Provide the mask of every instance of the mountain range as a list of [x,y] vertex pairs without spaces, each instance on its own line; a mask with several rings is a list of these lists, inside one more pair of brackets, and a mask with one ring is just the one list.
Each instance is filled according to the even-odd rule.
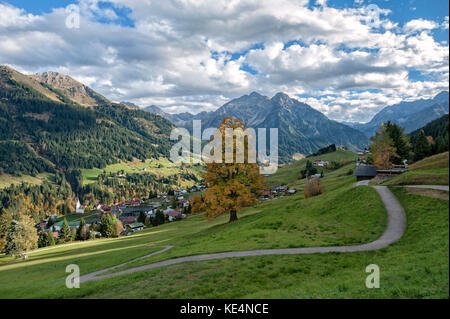
[[420,99],[413,101],[407,101],[385,107],[380,111],[367,123],[355,123],[347,122],[346,124],[364,133],[369,137],[374,135],[380,124],[389,120],[405,128],[405,133],[409,133],[422,127],[433,120],[449,113],[449,92],[443,91],[431,99]]
[[[171,129],[176,126],[192,129],[192,120],[201,120],[203,128],[219,126],[224,116],[231,116],[243,120],[248,128],[278,128],[279,142],[279,162],[288,162],[299,154],[308,155],[330,144],[343,145],[355,149],[367,146],[369,138],[383,121],[391,120],[403,126],[408,133],[443,115],[448,113],[448,92],[441,92],[432,99],[404,102],[384,108],[367,123],[338,123],[308,105],[280,92],[270,98],[255,92],[232,100],[212,112],[170,114],[163,111],[160,107],[153,105],[141,109],[131,102],[113,103],[103,96],[69,76],[55,72],[48,72],[28,76],[6,66],[0,66],[0,123],[0,148],[10,150],[10,158],[27,158],[30,165],[25,173],[38,172],[55,169],[61,169],[101,167],[122,160],[153,158],[168,156],[171,144],[169,138]],[[0,158],[0,170],[12,173],[23,170],[6,158]]]
[[213,112],[204,112],[194,115],[189,113],[171,114],[166,113],[156,106],[150,106],[142,109],[148,112],[160,115],[168,119],[176,125],[192,129],[192,120],[202,120],[202,128],[213,127],[218,127],[224,117],[229,116],[242,120],[247,127],[258,128],[278,128],[279,144],[278,152],[280,162],[286,162],[291,161],[296,153],[308,155],[329,144],[345,145],[351,148],[361,148],[367,145],[369,139],[357,130],[327,118],[325,115],[309,106],[280,92],[271,98],[255,92],[232,100]]
[[255,92],[232,100],[213,112],[204,112],[194,115],[190,113],[170,114],[163,111],[160,107],[153,105],[143,108],[145,111],[162,116],[178,126],[192,128],[192,120],[202,120],[202,127],[217,127],[224,116],[231,116],[243,120],[248,127],[275,127],[279,129],[279,155],[282,162],[290,161],[293,155],[299,153],[308,155],[329,144],[347,145],[351,148],[362,148],[368,144],[368,138],[374,135],[380,124],[389,120],[405,128],[405,133],[409,133],[422,127],[431,121],[449,113],[449,93],[444,90],[431,99],[420,99],[413,101],[404,101],[400,103],[387,106],[380,111],[367,123],[344,122],[340,123],[329,119],[323,114],[304,103],[298,101],[281,92],[270,98]]

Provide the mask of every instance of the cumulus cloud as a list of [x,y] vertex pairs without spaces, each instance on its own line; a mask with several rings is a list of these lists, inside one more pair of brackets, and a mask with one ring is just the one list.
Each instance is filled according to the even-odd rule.
[[423,30],[431,30],[436,28],[440,25],[434,21],[422,19],[415,19],[408,22],[404,25],[404,30],[407,32],[411,32]]
[[[53,70],[68,74],[96,90],[113,101],[130,101],[142,106],[157,104],[172,113],[188,111],[197,112],[214,110],[232,98],[255,91],[268,95],[281,91],[300,98],[332,118],[342,120],[366,121],[383,106],[405,99],[436,94],[448,84],[448,44],[439,43],[433,38],[432,31],[437,28],[448,28],[448,16],[442,23],[421,19],[412,20],[399,27],[397,22],[388,19],[390,11],[381,8],[377,26],[367,22],[371,16],[363,1],[355,1],[355,8],[338,9],[330,7],[326,1],[313,1],[317,5],[310,8],[308,0],[280,0],[275,7],[272,0],[218,0],[213,2],[205,0],[180,0],[160,1],[112,0],[106,7],[95,0],[79,0],[80,29],[71,29],[66,27],[67,11],[63,7],[42,15],[33,15],[7,4],[0,4],[0,64],[7,64],[29,73]],[[410,76],[412,70],[434,80],[419,80]],[[124,12],[131,23],[122,25]]]

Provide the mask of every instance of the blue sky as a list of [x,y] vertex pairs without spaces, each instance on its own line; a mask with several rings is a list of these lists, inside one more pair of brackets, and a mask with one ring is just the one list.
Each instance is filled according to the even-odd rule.
[[[271,0],[230,2],[226,0],[185,2],[122,0],[107,1],[87,0],[74,1],[64,0],[54,1],[0,0],[0,61],[25,73],[32,73],[53,70],[68,74],[114,101],[129,101],[142,106],[157,104],[169,113],[210,111],[216,109],[229,100],[254,91],[269,96],[282,91],[301,100],[336,120],[366,122],[384,106],[406,100],[431,97],[448,86],[448,2],[438,0],[328,0],[279,0],[275,3]],[[77,28],[67,28],[68,13],[64,8],[73,3],[80,9],[81,25]],[[367,11],[371,4],[382,10],[380,25],[367,25]]]

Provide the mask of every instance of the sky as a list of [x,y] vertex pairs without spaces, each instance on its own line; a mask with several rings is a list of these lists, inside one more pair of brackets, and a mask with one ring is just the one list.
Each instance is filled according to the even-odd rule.
[[8,65],[27,74],[49,71],[56,71],[69,75],[115,102],[126,101],[142,106],[157,105],[169,113],[213,111],[230,100],[255,91],[270,97],[281,91],[308,104],[336,121],[367,122],[383,107],[403,101],[432,97],[449,86],[449,9],[447,1],[435,0],[233,0],[114,0],[108,1],[86,0],[42,0],[38,1],[18,0],[0,1],[0,65]]

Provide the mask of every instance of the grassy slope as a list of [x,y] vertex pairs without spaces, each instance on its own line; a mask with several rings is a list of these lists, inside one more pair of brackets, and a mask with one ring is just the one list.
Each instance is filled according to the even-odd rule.
[[[172,244],[177,246],[172,250],[142,262],[133,263],[133,266],[175,256],[212,252],[253,249],[354,244],[371,241],[380,236],[385,226],[385,213],[381,201],[373,189],[366,187],[351,189],[355,177],[350,176],[337,178],[329,176],[325,179],[326,193],[317,197],[304,200],[302,194],[266,202],[244,210],[239,214],[240,220],[232,225],[226,225],[227,216],[222,216],[210,222],[201,215],[191,217],[183,221],[148,229],[131,236],[113,240],[98,240],[86,245],[61,248],[29,255],[28,261],[14,261],[8,257],[0,257],[0,297],[56,297],[68,293],[64,287],[65,265],[72,263],[80,264],[82,274],[108,267],[149,253],[149,244],[154,246]],[[79,291],[69,292],[82,295],[92,293],[90,289],[85,291],[84,287]],[[7,278],[20,277],[20,281],[12,282]]]
[[[400,241],[382,250],[356,253],[339,253],[293,256],[268,256],[237,258],[189,263],[160,268],[86,284],[83,288],[75,291],[66,289],[62,295],[57,294],[52,296],[100,298],[267,298],[449,298],[449,260],[448,256],[449,244],[448,201],[408,194],[402,189],[392,189],[406,211],[408,224],[405,234]],[[380,289],[366,289],[365,284],[366,276],[365,267],[370,264],[377,264],[380,268]]]
[[[180,173],[180,166],[171,162],[165,158],[160,158],[159,160],[153,159],[148,159],[144,162],[137,161],[135,162],[123,162],[106,166],[104,169],[92,168],[94,169],[82,169],[83,180],[85,184],[88,184],[96,181],[98,176],[105,171],[108,173],[116,173],[117,171],[124,170],[125,173],[144,173],[139,170],[146,168],[146,173],[150,173],[155,174],[158,176],[167,176]],[[202,167],[186,166],[188,172],[195,174],[199,178],[201,177]],[[191,186],[192,182],[186,182],[184,186]],[[161,165],[163,167],[158,167]]]
[[[289,185],[295,182],[299,175],[301,170],[305,169],[307,160],[312,161],[317,158],[328,161],[339,161],[345,159],[355,159],[359,156],[350,151],[338,151],[326,154],[318,156],[308,157],[285,166],[278,169],[277,173],[272,176],[268,177],[268,184],[272,186],[273,185]],[[323,169],[325,176],[328,171],[327,169],[321,167],[317,167],[319,172]]]
[[17,185],[23,183],[27,183],[35,185],[41,185],[43,181],[47,179],[47,181],[52,174],[48,173],[41,173],[43,174],[39,174],[35,177],[27,175],[23,175],[19,177],[17,176],[13,176],[9,174],[0,174],[0,189],[8,187],[12,186],[10,185],[12,184]]
[[426,158],[411,165],[408,172],[395,177],[385,182],[386,185],[418,185],[422,184],[445,185],[449,185],[449,152],[445,152],[443,153],[434,155]]

